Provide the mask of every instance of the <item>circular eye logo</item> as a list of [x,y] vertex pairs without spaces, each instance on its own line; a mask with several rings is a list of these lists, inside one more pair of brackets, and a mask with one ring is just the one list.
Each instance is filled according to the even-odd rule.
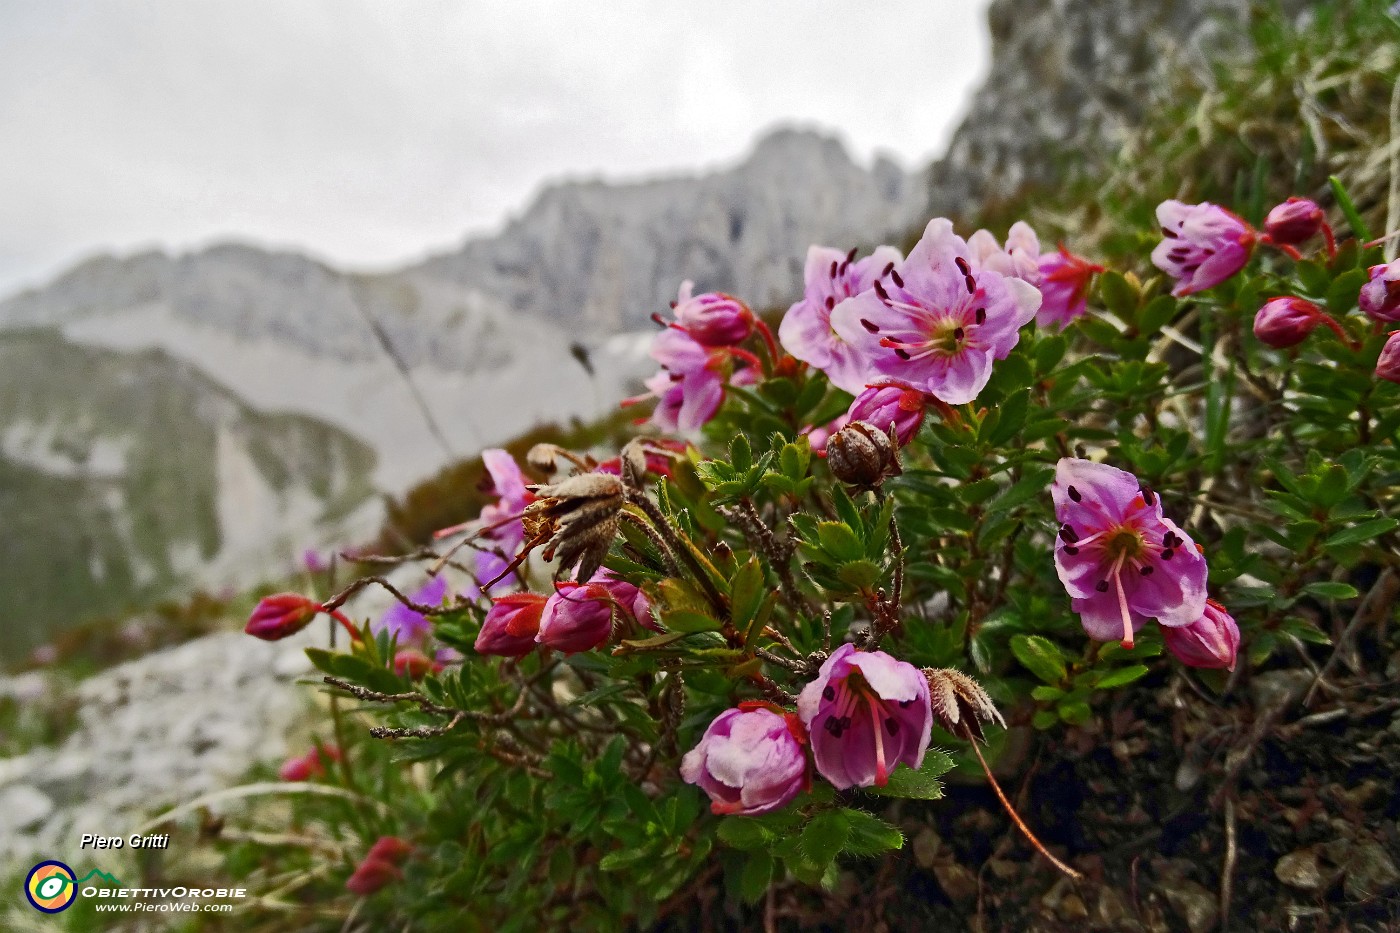
[[77,886],[74,873],[70,867],[56,860],[48,860],[35,865],[26,876],[25,893],[30,904],[37,910],[47,913],[57,913],[69,907],[77,897]]

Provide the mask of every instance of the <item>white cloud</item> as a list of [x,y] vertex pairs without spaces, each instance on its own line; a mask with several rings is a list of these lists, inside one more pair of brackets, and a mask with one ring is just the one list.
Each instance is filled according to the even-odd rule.
[[0,286],[0,292],[38,281],[87,252],[158,244],[176,249],[227,237],[294,247],[342,264],[387,266],[457,242],[468,232],[494,229],[547,179],[595,175],[624,178],[708,168],[740,158],[760,130],[778,121],[839,129],[860,158],[885,150],[911,166],[940,152],[969,90],[986,69],[985,3],[899,1],[870,7],[840,2],[616,2],[588,4],[526,0],[508,4],[346,0],[108,0],[50,0],[37,4],[0,1]]

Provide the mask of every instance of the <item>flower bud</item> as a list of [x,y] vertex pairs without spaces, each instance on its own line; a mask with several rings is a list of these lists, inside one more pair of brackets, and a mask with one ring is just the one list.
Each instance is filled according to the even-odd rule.
[[1370,280],[1362,286],[1358,298],[1358,304],[1361,310],[1374,320],[1384,323],[1400,323],[1400,259],[1396,259],[1387,264],[1372,266],[1369,270]]
[[521,657],[534,650],[542,613],[548,599],[543,595],[528,593],[516,593],[495,598],[473,646],[479,654],[509,657]]
[[409,843],[395,836],[383,836],[378,838],[368,851],[366,859],[376,859],[388,862],[392,864],[401,864],[412,852],[414,847]]
[[828,463],[834,476],[844,483],[863,488],[876,488],[889,477],[903,473],[899,462],[897,439],[892,432],[887,434],[868,422],[855,421],[831,436],[826,445]]
[[808,783],[806,758],[803,747],[807,740],[805,730],[795,716],[761,706],[753,708],[747,703],[738,708],[727,710],[712,721],[698,745],[684,756],[679,770],[685,782],[699,786],[711,799],[711,811],[718,814],[756,815],[778,809],[792,800]]
[[605,567],[597,573],[591,582],[604,588],[611,598],[620,613],[645,628],[658,632],[663,631],[654,618],[649,600],[639,587],[619,577]]
[[397,866],[386,860],[367,857],[357,867],[346,883],[346,889],[360,896],[367,896],[375,893],[392,882],[402,878],[402,873]]
[[1298,297],[1286,296],[1271,299],[1260,308],[1255,317],[1253,328],[1255,336],[1266,345],[1278,349],[1292,347],[1302,342],[1322,320],[1324,314],[1317,305]]
[[1312,200],[1295,196],[1276,206],[1269,212],[1264,223],[1264,231],[1273,243],[1285,245],[1298,245],[1317,235],[1325,222],[1325,215],[1321,208]]
[[245,633],[269,641],[279,640],[299,632],[307,626],[321,610],[320,604],[299,594],[281,593],[265,597],[258,602],[245,627]]
[[565,582],[556,584],[556,593],[546,601],[535,641],[568,654],[572,654],[597,648],[606,642],[612,631],[612,599],[605,588],[598,584],[584,584]]
[[861,421],[875,426],[882,431],[889,431],[892,426],[899,446],[906,446],[917,433],[924,420],[926,396],[923,392],[897,385],[879,385],[869,387],[856,398],[848,411],[848,417],[851,422]]
[[1234,669],[1240,638],[1238,627],[1224,606],[1213,600],[1207,600],[1203,616],[1187,626],[1161,626],[1166,646],[1177,659],[1187,666],[1206,668],[1223,668]]
[[440,669],[433,660],[418,649],[410,647],[398,650],[394,657],[394,667],[396,675],[417,681],[435,668]]
[[1375,372],[1375,377],[1396,383],[1400,383],[1400,331],[1396,331],[1389,336],[1379,355]]
[[682,286],[675,310],[677,324],[696,342],[707,347],[733,346],[745,340],[751,334],[754,324],[754,314],[742,301],[728,294],[713,292],[690,297],[691,283],[687,281]]
[[340,761],[340,751],[336,745],[320,745],[310,749],[303,755],[288,759],[279,770],[279,776],[283,781],[296,782],[305,781],[325,775],[325,761]]

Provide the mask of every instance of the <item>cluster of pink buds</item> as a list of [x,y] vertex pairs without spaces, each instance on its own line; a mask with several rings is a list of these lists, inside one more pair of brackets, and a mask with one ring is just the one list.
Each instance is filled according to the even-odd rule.
[[933,719],[928,680],[917,668],[880,651],[860,651],[850,644],[842,644],[822,665],[817,676],[798,696],[796,714],[766,703],[748,702],[721,714],[709,726],[699,744],[685,756],[680,767],[683,779],[702,788],[710,796],[714,813],[753,815],[782,807],[811,783],[805,748],[810,747],[815,770],[838,789],[886,785],[891,771],[901,762],[918,770],[929,744]]
[[402,878],[401,864],[413,853],[413,846],[398,837],[382,836],[376,840],[346,882],[346,888],[353,893],[362,896],[370,896],[389,884]]
[[522,658],[540,645],[569,654],[597,649],[608,641],[616,623],[659,631],[648,599],[637,586],[604,569],[600,571],[587,583],[564,581],[556,584],[556,592],[551,596],[529,593],[508,594],[494,599],[475,642],[475,649],[480,654]]
[[[1160,497],[1131,474],[1108,465],[1081,459],[1061,458],[1051,490],[1059,527],[1055,543],[1056,570],[1088,635],[1099,641],[1119,640],[1124,648],[1133,648],[1135,631],[1153,617],[1163,627],[1169,648],[1188,666],[1233,667],[1240,636],[1233,620],[1222,606],[1207,601],[1207,567],[1202,549],[1182,529],[1164,515]],[[1199,661],[1208,654],[1212,660],[1208,666]]]

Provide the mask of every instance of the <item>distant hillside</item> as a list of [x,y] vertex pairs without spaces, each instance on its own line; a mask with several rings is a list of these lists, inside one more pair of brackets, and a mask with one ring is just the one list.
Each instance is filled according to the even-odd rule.
[[300,548],[337,529],[369,529],[380,510],[371,485],[374,451],[348,434],[301,416],[260,413],[189,365],[156,350],[127,354],[72,345],[51,330],[0,333],[0,591],[5,623],[0,628],[0,658],[13,658],[49,629],[85,617],[122,610],[195,583],[213,586],[241,582],[276,561],[288,567]]

